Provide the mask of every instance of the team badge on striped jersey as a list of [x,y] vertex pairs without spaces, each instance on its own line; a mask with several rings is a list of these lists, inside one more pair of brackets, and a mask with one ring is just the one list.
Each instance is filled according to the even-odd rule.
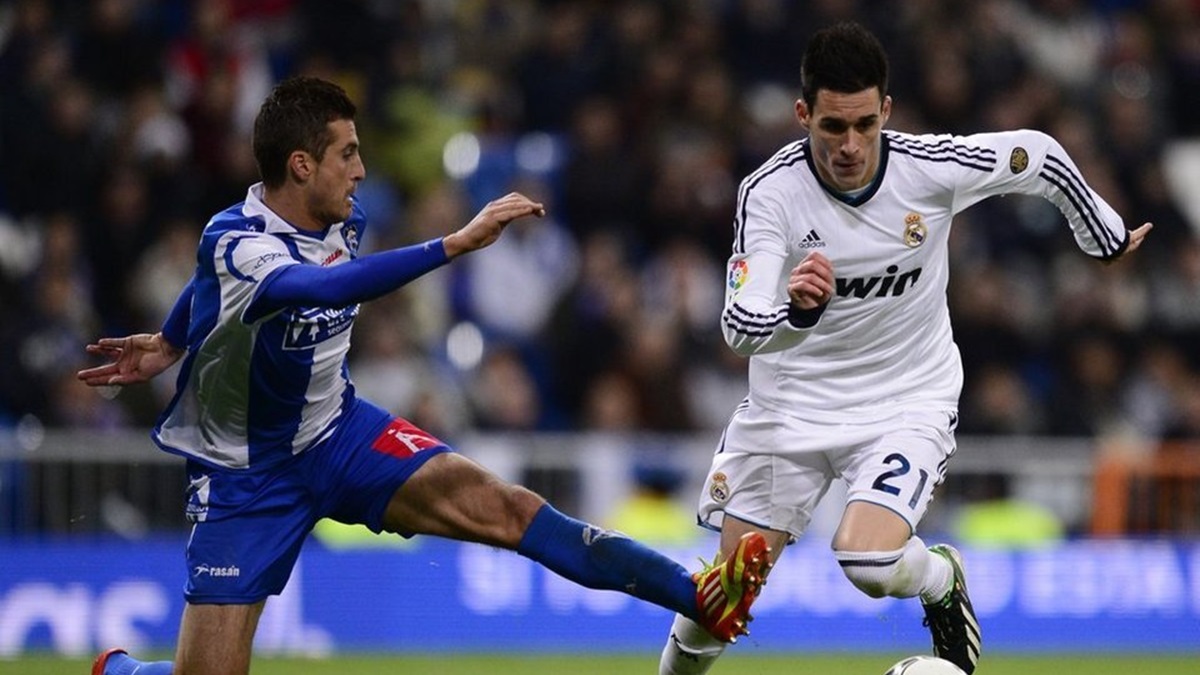
[[903,236],[905,244],[911,248],[915,248],[923,244],[927,237],[927,228],[921,215],[914,212],[909,212],[905,217],[905,226]]
[[728,285],[731,290],[736,291],[740,290],[745,284],[748,278],[748,265],[745,260],[738,260],[731,263],[728,276]]
[[353,223],[345,223],[342,229],[342,236],[350,253],[354,254],[358,252],[360,243],[359,228],[357,224]]
[[1022,147],[1018,146],[1013,149],[1010,155],[1009,164],[1010,169],[1013,174],[1018,174],[1022,172],[1028,167],[1029,161],[1029,157],[1027,151]]

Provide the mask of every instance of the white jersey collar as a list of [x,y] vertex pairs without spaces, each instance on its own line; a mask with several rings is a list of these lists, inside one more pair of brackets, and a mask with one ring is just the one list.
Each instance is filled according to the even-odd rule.
[[263,220],[265,227],[265,232],[274,234],[283,233],[293,234],[298,233],[321,238],[323,234],[303,230],[294,226],[272,210],[261,200],[265,189],[263,182],[258,182],[249,187],[242,211],[245,217],[256,217]]

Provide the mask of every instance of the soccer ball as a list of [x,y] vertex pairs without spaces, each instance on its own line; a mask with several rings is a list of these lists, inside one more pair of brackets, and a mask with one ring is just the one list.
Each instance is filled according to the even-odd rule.
[[937,657],[926,655],[918,655],[908,657],[896,663],[884,675],[964,675],[963,671],[951,662]]

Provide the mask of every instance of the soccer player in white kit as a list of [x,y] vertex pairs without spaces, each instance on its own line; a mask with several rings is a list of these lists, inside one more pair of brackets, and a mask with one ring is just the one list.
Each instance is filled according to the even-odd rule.
[[[1086,183],[1059,143],[1042,132],[1026,130],[965,136],[915,135],[884,130],[893,104],[887,94],[887,57],[877,39],[861,25],[843,22],[815,33],[802,62],[802,98],[795,103],[796,117],[809,136],[784,147],[740,184],[721,327],[729,347],[749,358],[749,395],[735,410],[721,439],[700,498],[700,523],[722,531],[719,558],[730,554],[745,532],[762,532],[776,557],[805,531],[815,506],[836,477],[848,484],[847,504],[831,545],[847,579],[870,597],[920,597],[937,654],[972,674],[980,655],[981,633],[967,594],[962,558],[951,545],[927,545],[914,533],[955,449],[957,405],[963,377],[946,301],[949,232],[953,215],[990,196],[1016,193],[1043,196],[1064,213],[1081,251],[1101,261],[1111,261],[1138,248],[1151,224],[1127,232],[1121,218]],[[677,616],[661,656],[660,674],[704,674],[725,648],[687,618]]]

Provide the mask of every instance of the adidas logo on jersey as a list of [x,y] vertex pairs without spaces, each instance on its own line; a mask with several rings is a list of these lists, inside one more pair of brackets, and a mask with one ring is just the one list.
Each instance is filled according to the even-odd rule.
[[821,238],[814,228],[799,242],[799,247],[803,249],[810,249],[814,248],[825,247],[826,243]]

